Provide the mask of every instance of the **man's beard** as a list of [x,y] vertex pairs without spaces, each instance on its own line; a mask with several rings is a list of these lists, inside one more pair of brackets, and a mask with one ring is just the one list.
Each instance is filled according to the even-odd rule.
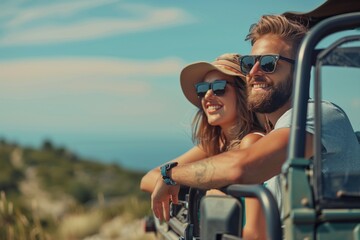
[[252,93],[251,95],[251,86],[248,86],[248,108],[253,111],[259,113],[270,113],[274,112],[286,104],[291,96],[292,92],[292,80],[289,75],[286,81],[282,82],[277,85],[271,86],[273,87],[265,92],[256,94]]

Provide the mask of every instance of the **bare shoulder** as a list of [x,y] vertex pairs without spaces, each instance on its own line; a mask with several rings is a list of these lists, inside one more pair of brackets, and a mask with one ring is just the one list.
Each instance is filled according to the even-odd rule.
[[264,136],[264,134],[259,132],[253,132],[255,133],[250,133],[245,136],[241,141],[240,146],[241,149],[249,147],[251,145],[260,139]]

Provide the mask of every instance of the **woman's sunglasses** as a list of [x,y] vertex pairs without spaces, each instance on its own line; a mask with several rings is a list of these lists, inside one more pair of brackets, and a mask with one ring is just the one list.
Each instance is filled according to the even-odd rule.
[[292,59],[287,58],[280,55],[271,54],[268,55],[246,55],[241,57],[240,60],[240,64],[241,70],[245,76],[246,75],[251,71],[251,70],[257,61],[259,61],[261,70],[267,73],[272,73],[275,71],[278,60],[283,60],[293,64],[296,62]]
[[206,94],[208,90],[212,89],[213,93],[217,96],[221,96],[225,94],[225,89],[227,84],[233,85],[233,83],[231,83],[225,80],[216,80],[210,83],[208,82],[202,82],[195,84],[195,87],[197,95],[199,98],[203,98]]

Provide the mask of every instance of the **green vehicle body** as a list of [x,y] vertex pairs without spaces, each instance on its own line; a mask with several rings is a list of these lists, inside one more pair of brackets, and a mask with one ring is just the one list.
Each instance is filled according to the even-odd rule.
[[[321,111],[320,107],[321,95],[321,79],[320,68],[324,65],[333,65],[350,64],[349,67],[359,67],[360,62],[328,62],[328,57],[332,54],[345,56],[351,54],[360,55],[360,48],[356,47],[348,48],[340,48],[341,45],[346,43],[360,41],[360,35],[342,37],[325,49],[315,50],[316,45],[324,38],[333,33],[345,30],[351,30],[360,26],[360,12],[337,15],[322,21],[312,28],[304,40],[299,51],[297,69],[295,76],[294,99],[293,103],[294,111],[291,133],[288,158],[282,169],[285,216],[283,220],[285,232],[284,239],[360,239],[360,173],[351,177],[358,185],[356,192],[348,192],[343,195],[339,192],[338,199],[330,201],[323,198],[320,187],[321,183]],[[314,146],[315,152],[312,171],[309,177],[310,161],[302,158],[305,147],[306,100],[309,92],[311,66],[314,61],[311,56],[316,55],[314,87],[315,113],[315,139]]]

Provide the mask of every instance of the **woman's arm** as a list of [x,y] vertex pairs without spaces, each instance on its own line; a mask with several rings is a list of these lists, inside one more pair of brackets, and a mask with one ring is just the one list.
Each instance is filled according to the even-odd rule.
[[[189,163],[206,158],[207,154],[199,146],[195,146],[185,153],[178,157],[168,162],[178,162],[179,165]],[[160,176],[160,171],[159,167],[157,167],[147,172],[149,173],[145,174],[141,181],[140,185],[140,189],[147,192],[152,193],[154,189],[155,185],[157,181]]]

